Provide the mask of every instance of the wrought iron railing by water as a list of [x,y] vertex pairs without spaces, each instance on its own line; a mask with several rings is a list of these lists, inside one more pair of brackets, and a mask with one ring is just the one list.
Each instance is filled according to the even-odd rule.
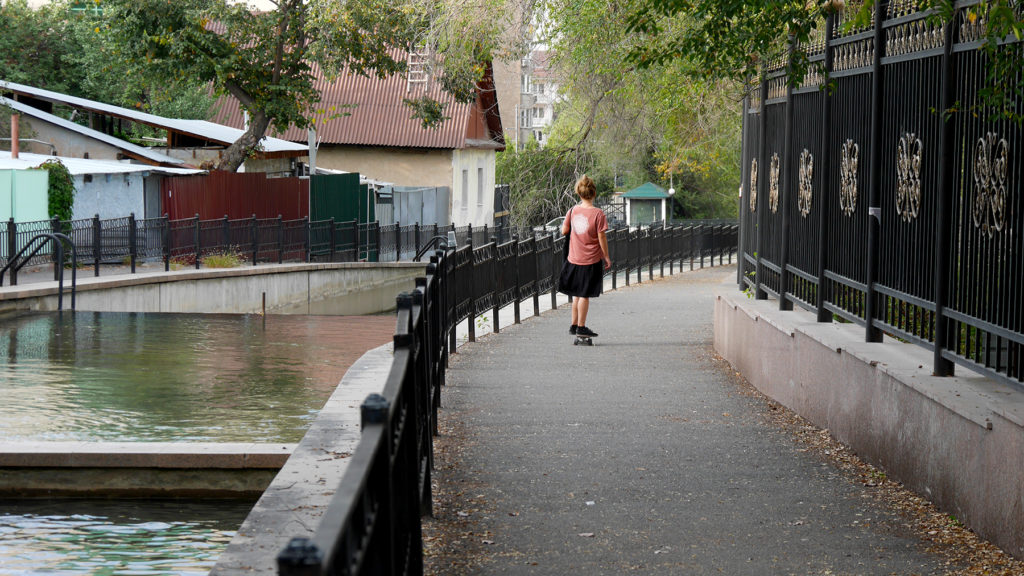
[[[816,313],[819,321],[842,320],[864,326],[866,341],[880,341],[884,333],[932,350],[935,375],[952,375],[954,363],[1015,386],[1024,383],[1024,302],[1018,293],[1024,281],[1024,124],[989,106],[985,98],[1000,56],[1024,50],[1024,42],[1011,36],[991,44],[985,40],[985,18],[978,18],[976,1],[956,2],[948,21],[938,21],[932,12],[915,12],[913,3],[880,0],[869,28],[851,33],[832,15],[825,26],[826,40],[808,55],[810,65],[804,78],[786,82],[785,61],[767,72],[745,102],[742,173],[740,285],[762,298],[775,297],[783,310],[797,305]],[[1001,108],[1022,115],[1024,98],[1009,90]]]
[[[172,263],[200,268],[205,258],[214,254],[232,254],[254,265],[263,262],[337,262],[410,260],[433,238],[455,231],[461,245],[469,243],[483,244],[493,238],[508,240],[512,235],[507,229],[472,225],[461,227],[430,225],[381,225],[377,223],[294,220],[278,218],[258,218],[201,220],[197,217],[177,221],[166,218],[138,219],[132,215],[123,218],[107,219],[95,218],[69,221],[53,220],[17,223],[12,219],[0,226],[0,267],[5,265],[34,237],[42,233],[62,233],[70,237],[77,249],[80,264],[91,266],[98,277],[102,265],[129,266],[133,274],[139,261],[163,261],[165,270],[169,270]],[[54,262],[54,251],[48,250],[37,254],[21,265],[47,264]],[[11,285],[17,285],[17,274],[11,274]]]
[[[391,367],[379,394],[371,394],[361,406],[362,436],[332,499],[312,537],[294,537],[277,558],[279,575],[364,574],[420,576],[423,572],[422,516],[432,512],[433,437],[436,433],[441,386],[445,383],[447,356],[456,348],[455,327],[466,320],[472,339],[477,315],[490,311],[498,332],[498,309],[514,303],[515,322],[520,322],[519,303],[533,297],[535,316],[539,314],[538,298],[549,290],[555,306],[554,278],[561,264],[561,237],[550,235],[474,246],[468,243],[451,249],[445,243],[432,255],[424,277],[417,278],[415,290],[397,297],[397,323]],[[609,232],[609,245],[615,267],[613,279],[624,272],[628,283],[633,270],[639,282],[646,267],[649,277],[687,261],[693,266],[732,261],[739,226],[734,222],[683,224],[667,228]]]

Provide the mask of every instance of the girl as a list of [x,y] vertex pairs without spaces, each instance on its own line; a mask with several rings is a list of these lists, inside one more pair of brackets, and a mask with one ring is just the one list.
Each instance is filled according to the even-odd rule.
[[592,204],[596,194],[596,188],[592,179],[584,174],[575,184],[575,190],[581,201],[568,212],[561,228],[563,235],[568,235],[569,249],[567,261],[563,266],[559,281],[559,291],[570,296],[572,305],[572,323],[569,330],[571,334],[589,337],[598,336],[586,324],[590,298],[597,298],[602,292],[604,271],[610,269],[611,265],[606,236],[608,225],[604,212]]

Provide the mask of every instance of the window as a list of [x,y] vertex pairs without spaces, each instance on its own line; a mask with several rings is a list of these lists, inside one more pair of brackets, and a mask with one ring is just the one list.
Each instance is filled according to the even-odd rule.
[[462,170],[462,178],[461,201],[463,210],[468,209],[468,189],[469,185],[468,178],[468,170]]
[[545,84],[543,83],[537,83],[536,88],[537,86],[537,93],[542,95],[545,94]]
[[544,108],[539,108],[538,111],[538,118],[539,118],[543,119],[545,116],[545,112]]
[[483,168],[478,168],[477,181],[477,202],[478,206],[483,206],[484,202],[484,172]]

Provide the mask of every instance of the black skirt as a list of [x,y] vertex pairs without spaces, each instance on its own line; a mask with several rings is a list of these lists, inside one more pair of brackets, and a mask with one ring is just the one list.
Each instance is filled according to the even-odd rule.
[[571,296],[587,298],[597,297],[602,293],[603,285],[604,266],[602,261],[587,265],[578,265],[565,261],[558,282],[558,291]]

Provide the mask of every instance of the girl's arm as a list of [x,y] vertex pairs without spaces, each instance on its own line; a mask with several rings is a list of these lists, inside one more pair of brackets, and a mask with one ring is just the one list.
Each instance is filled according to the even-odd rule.
[[607,241],[606,237],[606,233],[603,231],[598,231],[598,237],[599,243],[602,251],[604,264],[606,270],[611,268],[611,263]]

